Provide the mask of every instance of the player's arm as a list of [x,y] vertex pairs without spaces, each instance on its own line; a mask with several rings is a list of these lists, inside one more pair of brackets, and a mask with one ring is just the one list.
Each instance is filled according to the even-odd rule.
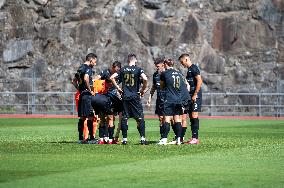
[[151,88],[149,97],[147,102],[147,106],[150,107],[151,105],[151,101],[154,94],[156,90],[156,86],[153,84]]
[[140,95],[143,96],[144,96],[145,92],[146,93],[148,85],[148,79],[145,73],[143,72],[141,75],[142,81],[143,79],[143,83],[142,87],[140,91]]
[[112,83],[117,89],[121,94],[123,92],[122,89],[121,89],[116,81],[117,76],[118,78],[118,73],[115,73],[111,75],[109,79],[110,79]]
[[203,82],[201,76],[202,75],[196,75],[195,77],[197,81],[197,84],[193,95],[192,98],[193,101],[196,101],[197,95],[201,88],[201,86]]
[[105,77],[105,73],[104,70],[99,73],[101,74],[96,75],[94,78],[94,80],[100,80],[104,78]]
[[190,92],[190,86],[186,79],[183,75],[181,75],[184,81],[184,82],[186,85],[187,90]]
[[79,80],[75,77],[74,77],[71,82],[72,82],[73,86],[77,89],[75,90],[79,90],[78,81]]
[[100,80],[101,79],[101,75],[96,75],[94,78],[94,80]]
[[92,95],[96,94],[91,90],[89,79],[90,81],[90,78],[88,74],[85,74],[84,76],[84,80],[87,88],[88,90],[89,91],[90,91]]

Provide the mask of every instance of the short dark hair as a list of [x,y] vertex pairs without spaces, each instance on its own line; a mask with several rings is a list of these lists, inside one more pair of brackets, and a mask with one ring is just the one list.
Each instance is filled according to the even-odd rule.
[[157,65],[163,63],[164,63],[164,59],[160,58],[156,58],[154,61],[154,64]]
[[132,53],[128,55],[127,60],[128,62],[134,59],[134,58],[137,59],[136,55]]
[[185,53],[183,54],[181,54],[178,59],[180,60],[181,59],[185,57],[189,57],[189,54]]
[[115,61],[114,63],[113,61],[112,67],[117,67],[121,68],[121,62],[117,61]]
[[164,60],[164,64],[166,64],[171,67],[174,65],[174,61],[171,59],[169,58]]
[[86,57],[86,61],[90,61],[92,59],[97,59],[97,55],[93,53],[89,53]]

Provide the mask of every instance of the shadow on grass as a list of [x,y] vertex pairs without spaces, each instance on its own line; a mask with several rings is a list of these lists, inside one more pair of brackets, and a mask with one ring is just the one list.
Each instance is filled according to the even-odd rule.
[[[155,145],[159,142],[156,141],[147,141],[147,145]],[[135,145],[142,145],[139,143],[134,143],[136,144],[132,144]]]
[[79,142],[75,141],[51,141],[53,142],[48,142],[46,143],[57,144],[76,144]]
[[[46,143],[57,144],[78,144],[78,142],[76,141],[51,141],[53,142],[48,142]],[[155,145],[159,142],[155,141],[147,141],[148,144],[146,145]],[[132,144],[131,143],[130,141],[127,145],[141,145],[139,142]],[[112,144],[115,145],[123,145],[120,143],[118,144]],[[99,145],[97,144],[89,144],[92,145]],[[105,144],[103,145],[107,145],[109,144]]]

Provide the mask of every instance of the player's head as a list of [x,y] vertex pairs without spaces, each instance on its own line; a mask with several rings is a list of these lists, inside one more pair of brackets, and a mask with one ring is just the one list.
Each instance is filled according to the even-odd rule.
[[166,69],[170,67],[173,67],[174,65],[174,61],[171,59],[169,58],[164,60],[164,64]]
[[179,60],[180,63],[185,67],[189,67],[191,64],[191,62],[189,54],[183,53],[185,54],[180,55]]
[[127,60],[128,64],[133,63],[135,64],[137,62],[137,58],[135,54],[129,54],[127,58]]
[[97,55],[93,53],[89,53],[86,57],[86,61],[87,61],[91,64],[88,66],[92,67],[96,65],[97,59]]
[[164,60],[160,58],[156,59],[155,59],[154,63],[156,68],[158,72],[162,72],[164,69]]
[[114,72],[119,72],[119,71],[121,68],[121,63],[119,61],[116,61],[112,64],[112,68]]

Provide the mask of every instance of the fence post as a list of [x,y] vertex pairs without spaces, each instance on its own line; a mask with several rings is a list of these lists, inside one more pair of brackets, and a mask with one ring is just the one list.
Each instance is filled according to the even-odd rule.
[[29,114],[30,112],[30,101],[29,103],[30,99],[30,96],[28,91],[27,94],[27,101],[28,99],[27,104],[27,112],[25,113]]
[[261,107],[261,93],[260,92],[258,96],[259,98],[258,104],[259,103],[258,105],[259,107],[259,111],[258,116],[262,116]]
[[213,103],[213,99],[212,92],[210,92],[210,109],[209,116],[212,116],[212,111]]
[[35,112],[35,94],[33,91],[32,96],[32,102],[31,107],[32,105],[32,109],[31,113],[34,114]]
[[72,115],[76,114],[75,113],[75,96],[74,98],[73,93],[71,93],[72,101]]

